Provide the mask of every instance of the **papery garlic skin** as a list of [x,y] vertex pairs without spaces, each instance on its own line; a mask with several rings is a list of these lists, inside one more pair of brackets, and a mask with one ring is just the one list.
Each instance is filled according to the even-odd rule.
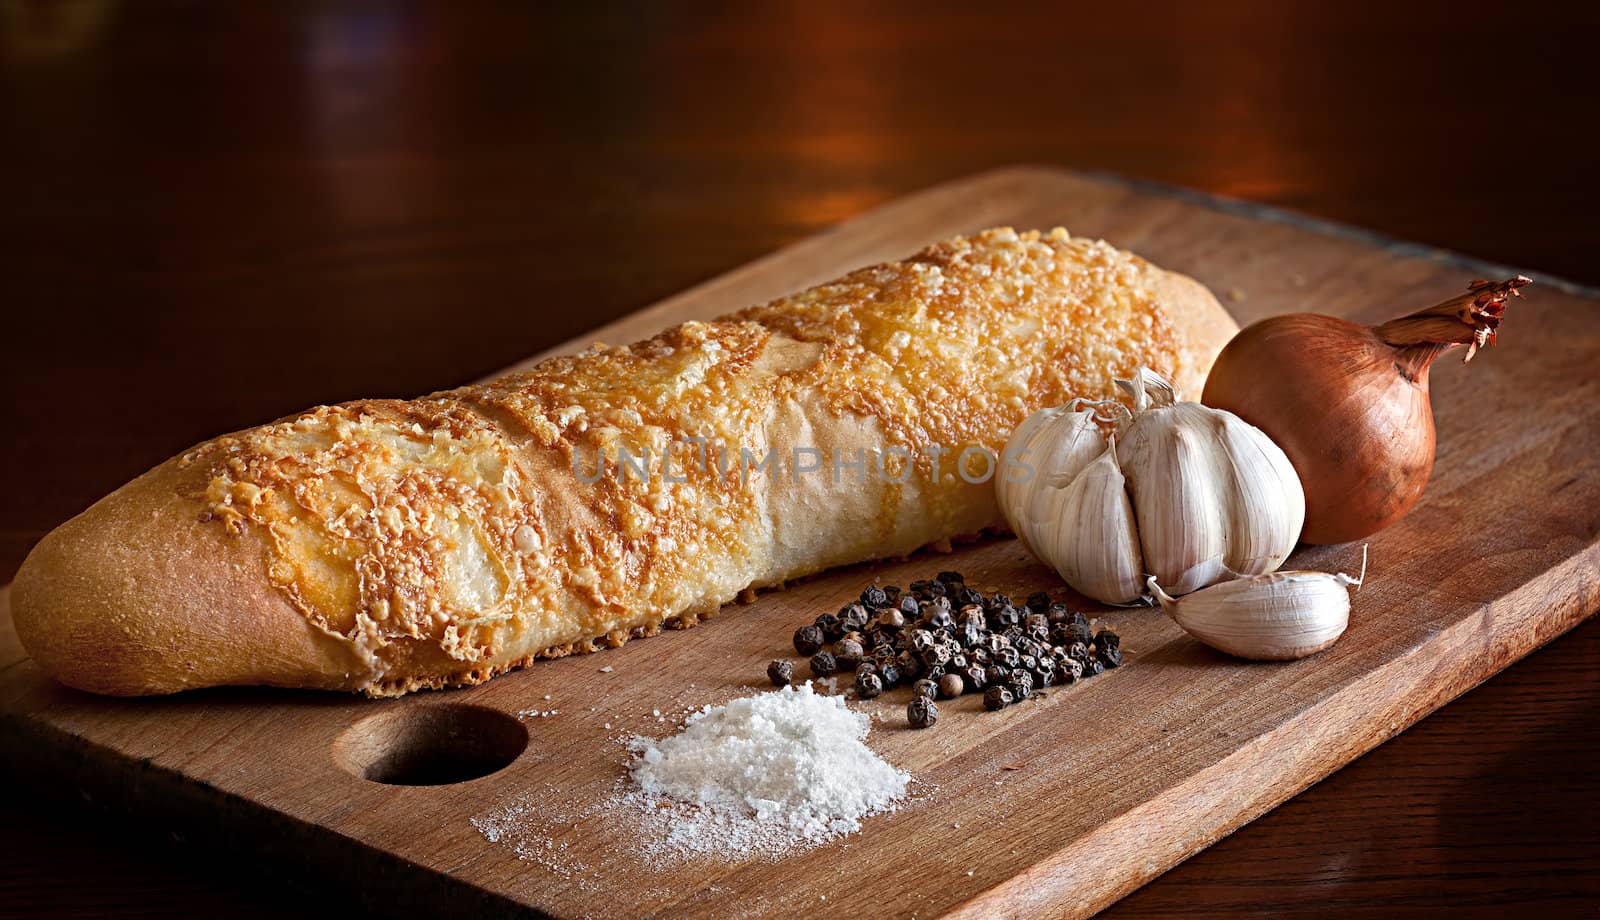
[[1131,604],[1141,599],[1145,592],[1142,561],[1133,510],[1118,463],[1114,443],[1086,466],[1066,487],[1055,492],[1058,498],[1050,512],[1055,528],[1046,530],[1048,537],[1044,544],[1054,549],[1049,561],[1068,584],[1084,595],[1110,604]]
[[1226,457],[1225,469],[1231,474],[1232,497],[1227,504],[1229,511],[1226,568],[1235,574],[1247,576],[1276,571],[1297,544],[1305,519],[1305,497],[1301,481],[1285,452],[1263,432],[1227,411],[1212,410],[1222,423],[1217,439]]
[[1145,567],[1172,595],[1185,594],[1237,575],[1253,575],[1277,569],[1293,549],[1305,519],[1304,494],[1298,477],[1283,451],[1263,433],[1227,412],[1180,401],[1172,386],[1153,372],[1142,367],[1136,377],[1116,382],[1134,401],[1133,413],[1119,428],[1118,459],[1126,475]]
[[1233,656],[1254,660],[1291,660],[1305,657],[1332,646],[1347,629],[1351,605],[1347,587],[1361,582],[1346,575],[1304,571],[1274,572],[1228,581],[1176,598],[1162,589],[1154,575],[1147,584],[1164,611],[1185,631],[1203,643]]
[[[996,477],[996,492],[999,506],[1007,522],[1029,552],[1050,564],[1055,538],[1053,504],[1068,484],[1106,448],[1106,438],[1096,424],[1093,412],[1080,410],[1075,402],[1064,406],[1043,409],[1030,415],[1014,430],[1006,445]],[[1042,539],[1048,530],[1052,537]]]

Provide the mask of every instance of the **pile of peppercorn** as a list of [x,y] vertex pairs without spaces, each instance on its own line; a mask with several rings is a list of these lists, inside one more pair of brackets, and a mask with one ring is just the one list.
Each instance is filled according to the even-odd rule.
[[[914,581],[905,592],[897,586],[868,586],[858,600],[797,630],[793,642],[816,678],[827,678],[841,671],[854,671],[856,695],[869,700],[898,685],[911,684],[914,690],[907,717],[913,727],[931,727],[939,717],[935,699],[950,699],[969,692],[983,692],[985,709],[1000,710],[1054,684],[1070,684],[1121,665],[1120,639],[1114,631],[1104,629],[1092,634],[1086,617],[1038,591],[1019,607],[1005,594],[986,595],[967,586],[960,572],[942,572],[932,581]],[[780,687],[792,682],[795,670],[789,660],[775,659],[768,667],[769,678]]]

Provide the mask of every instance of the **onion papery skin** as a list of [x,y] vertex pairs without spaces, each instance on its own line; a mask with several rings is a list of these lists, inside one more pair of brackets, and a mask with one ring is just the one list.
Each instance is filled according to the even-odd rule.
[[1421,497],[1433,466],[1436,436],[1429,395],[1428,365],[1437,354],[1418,354],[1416,349],[1400,349],[1381,340],[1373,328],[1334,317],[1305,313],[1272,317],[1243,329],[1221,352],[1206,382],[1202,403],[1232,412],[1263,431],[1284,450],[1301,480],[1307,502],[1302,542],[1321,544],[1350,542],[1377,532],[1405,515]]

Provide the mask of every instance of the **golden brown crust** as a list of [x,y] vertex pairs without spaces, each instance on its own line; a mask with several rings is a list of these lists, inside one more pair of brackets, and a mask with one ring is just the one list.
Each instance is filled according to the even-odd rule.
[[[687,323],[639,344],[549,360],[524,373],[411,401],[370,400],[329,407],[207,442],[135,481],[45,538],[19,573],[15,605],[19,634],[43,666],[71,685],[106,693],[156,693],[225,682],[360,689],[378,696],[482,680],[533,660],[617,645],[673,621],[691,624],[746,591],[867,557],[896,555],[998,524],[992,486],[957,477],[953,458],[967,446],[999,453],[1011,428],[1032,410],[1077,396],[1110,397],[1112,379],[1146,363],[1194,392],[1235,325],[1202,286],[1098,242],[1000,229],[936,245],[904,262],[868,267],[829,284],[709,323]],[[884,468],[896,482],[877,474],[875,451],[889,451]]]
[[[219,684],[243,683],[350,690],[360,689],[370,676],[340,638],[319,631],[262,578],[268,554],[258,535],[249,531],[221,541],[214,527],[200,523],[201,506],[177,497],[184,490],[170,461],[142,476],[47,535],[25,561],[13,586],[13,610],[18,631],[31,655],[43,669],[71,687],[109,695],[146,695]],[[249,649],[248,682],[240,679],[243,663],[234,650]]]

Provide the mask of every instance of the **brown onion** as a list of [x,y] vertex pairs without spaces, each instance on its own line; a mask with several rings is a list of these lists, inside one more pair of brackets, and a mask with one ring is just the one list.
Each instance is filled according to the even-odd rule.
[[1395,522],[1417,502],[1431,473],[1435,449],[1435,432],[1429,396],[1429,367],[1444,352],[1467,344],[1466,360],[1494,340],[1508,297],[1532,279],[1521,276],[1502,282],[1473,281],[1466,294],[1408,316],[1372,327],[1329,316],[1305,313],[1272,317],[1245,328],[1223,349],[1209,375],[1202,398],[1203,404],[1230,411],[1262,430],[1285,451],[1302,481],[1306,499],[1306,518],[1301,540],[1310,543],[1341,543],[1365,537]]

